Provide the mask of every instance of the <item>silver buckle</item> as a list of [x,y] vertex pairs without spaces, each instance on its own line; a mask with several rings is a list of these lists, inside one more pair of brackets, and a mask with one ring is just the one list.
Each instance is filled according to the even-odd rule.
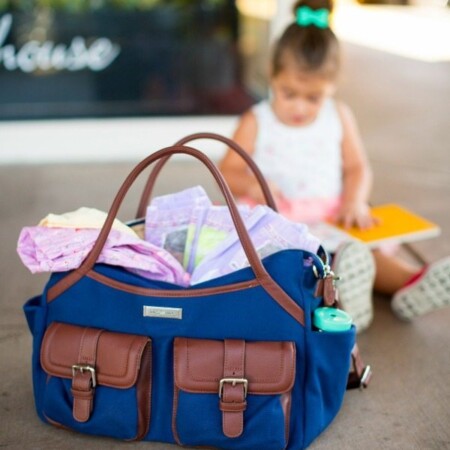
[[224,384],[227,383],[232,384],[233,388],[237,384],[243,384],[244,388],[244,400],[247,396],[248,388],[248,380],[243,378],[224,378],[220,380],[219,387],[219,398],[222,399],[223,391]]
[[371,367],[370,365],[367,365],[364,369],[363,373],[360,379],[360,383],[359,388],[361,390],[367,387],[369,378],[370,378],[372,372]]
[[91,376],[92,383],[92,387],[96,387],[96,375],[95,368],[91,366],[87,365],[76,364],[72,365],[72,377],[75,377],[77,371],[84,373],[85,371],[89,371]]

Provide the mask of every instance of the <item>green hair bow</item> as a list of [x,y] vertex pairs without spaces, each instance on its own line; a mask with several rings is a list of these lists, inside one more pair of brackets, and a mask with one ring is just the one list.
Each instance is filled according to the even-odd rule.
[[301,26],[306,26],[313,25],[319,28],[323,29],[328,28],[329,24],[329,10],[325,8],[314,10],[307,6],[302,6],[297,9],[297,24]]

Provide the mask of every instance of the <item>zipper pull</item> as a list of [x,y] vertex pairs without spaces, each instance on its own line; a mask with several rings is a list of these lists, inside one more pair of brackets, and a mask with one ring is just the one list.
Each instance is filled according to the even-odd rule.
[[339,280],[339,277],[335,275],[333,271],[330,271],[327,275],[323,280],[323,297],[325,305],[329,306],[333,306],[338,300],[338,291],[336,288],[336,281]]
[[323,297],[324,303],[327,306],[333,306],[338,300],[338,292],[336,288],[336,281],[339,280],[339,277],[335,275],[328,264],[324,264],[323,268],[324,272],[323,278],[318,280],[315,292],[315,296],[318,297],[320,296]]

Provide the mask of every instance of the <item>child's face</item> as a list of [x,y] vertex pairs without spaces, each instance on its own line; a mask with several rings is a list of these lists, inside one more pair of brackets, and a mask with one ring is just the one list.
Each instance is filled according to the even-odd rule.
[[335,89],[335,83],[327,79],[314,74],[305,74],[293,68],[286,68],[271,78],[271,85],[273,93],[272,107],[276,115],[281,122],[290,126],[304,126],[313,122],[316,118],[325,99],[334,93]]

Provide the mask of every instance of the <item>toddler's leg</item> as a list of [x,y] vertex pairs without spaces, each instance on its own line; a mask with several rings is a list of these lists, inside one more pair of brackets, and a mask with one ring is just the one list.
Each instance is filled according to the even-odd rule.
[[365,330],[371,324],[373,317],[373,305],[372,298],[375,269],[374,259],[370,251],[366,245],[356,241],[351,241],[341,246],[338,250],[333,259],[332,268],[334,273],[341,278],[337,283],[339,293],[339,297],[342,307],[351,315],[358,332]]
[[395,314],[400,318],[407,321],[411,320],[415,317],[446,306],[450,306],[450,257],[446,257],[426,267],[414,278],[402,288],[397,291],[393,297],[391,306]]
[[376,271],[374,287],[376,291],[385,294],[392,295],[405,286],[420,270],[420,268],[414,266],[392,255],[384,253],[382,250],[374,250],[373,254],[375,261]]

